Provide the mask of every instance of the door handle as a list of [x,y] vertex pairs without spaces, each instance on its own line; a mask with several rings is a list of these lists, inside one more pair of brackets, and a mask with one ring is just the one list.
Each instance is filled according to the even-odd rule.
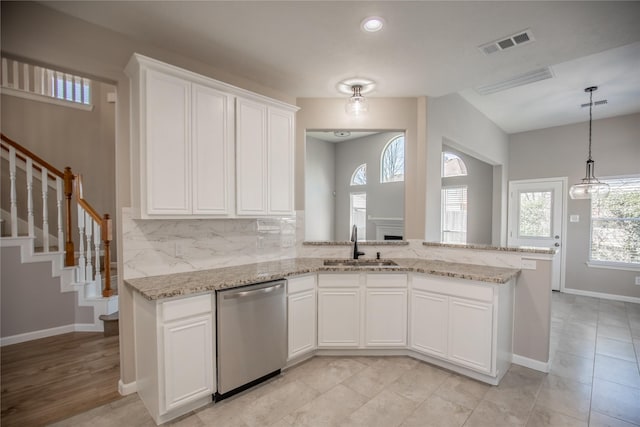
[[235,299],[247,297],[252,295],[264,293],[268,293],[276,290],[282,287],[282,284],[278,284],[272,286],[254,290],[232,293],[228,295],[224,295],[224,300],[231,299]]

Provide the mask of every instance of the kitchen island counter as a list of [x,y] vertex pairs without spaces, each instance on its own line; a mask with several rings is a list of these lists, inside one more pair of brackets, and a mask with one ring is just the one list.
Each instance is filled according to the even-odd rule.
[[393,259],[398,266],[325,266],[322,258],[292,258],[281,260],[248,264],[197,271],[124,280],[126,283],[148,300],[154,300],[214,291],[285,278],[308,273],[357,271],[376,272],[415,272],[499,284],[505,284],[520,273],[519,269],[497,267],[412,258]]

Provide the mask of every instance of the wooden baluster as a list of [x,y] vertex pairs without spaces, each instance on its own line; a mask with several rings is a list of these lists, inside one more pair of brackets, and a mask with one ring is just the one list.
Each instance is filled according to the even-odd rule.
[[79,261],[78,259],[79,273],[80,281],[86,281],[86,262],[84,249],[85,233],[85,217],[83,209],[78,205],[77,211],[77,215],[79,235]]
[[102,289],[102,283],[101,264],[100,260],[101,238],[101,224],[96,221],[92,219],[94,230],[95,264],[95,276],[96,290]]
[[14,60],[12,62],[12,71],[13,69],[11,84],[10,82],[10,87],[14,88],[15,89],[19,89],[19,69],[18,62]]
[[23,79],[24,79],[23,83],[23,87],[22,89],[28,92],[30,92],[30,86],[29,69],[29,65],[25,63],[24,65],[23,63]]
[[15,148],[11,147],[9,148],[10,162],[10,169],[9,173],[10,177],[10,204],[11,226],[11,237],[18,237],[18,227],[17,204],[16,181],[16,153]]
[[[66,203],[66,230],[65,253],[65,266],[71,266],[75,265],[75,261],[74,244],[72,238],[72,213],[71,200],[73,192],[73,175],[70,167],[66,167],[64,171],[64,191]],[[80,241],[82,245],[82,235]],[[78,220],[79,222],[79,215]]]
[[26,164],[27,188],[27,207],[28,229],[28,235],[31,237],[35,237],[34,213],[33,200],[33,163],[32,159],[28,156]]
[[62,205],[63,181],[60,177],[56,177],[56,195],[57,217],[57,238],[58,242],[57,247],[58,247],[58,251],[62,251],[62,247],[64,238],[63,226]]
[[9,83],[8,82],[8,62],[6,58],[2,58],[1,60],[2,74],[2,86],[4,87],[8,87]]
[[104,214],[102,222],[102,240],[104,244],[104,260],[105,280],[105,284],[104,288],[102,292],[103,297],[108,297],[112,296],[115,292],[111,289],[110,254],[110,243],[112,239],[112,221],[110,218],[109,214]]
[[48,209],[48,172],[46,168],[42,167],[41,170],[42,195],[43,211],[42,210],[43,218],[42,230],[43,238],[43,242],[44,252],[49,252],[49,232]]
[[93,222],[90,216],[87,212],[83,210],[83,213],[85,217],[85,224],[86,246],[86,262],[85,281],[93,281],[93,269],[91,249],[93,230]]

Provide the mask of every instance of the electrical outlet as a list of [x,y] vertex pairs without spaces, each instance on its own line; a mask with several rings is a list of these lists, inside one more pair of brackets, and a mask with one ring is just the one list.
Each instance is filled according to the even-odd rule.
[[636,276],[635,279],[635,285],[640,285],[640,276]]

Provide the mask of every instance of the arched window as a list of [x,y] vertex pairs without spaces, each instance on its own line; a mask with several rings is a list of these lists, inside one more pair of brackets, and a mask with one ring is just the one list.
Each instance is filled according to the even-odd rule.
[[442,152],[442,177],[467,176],[467,168],[463,160],[457,155],[450,152]]
[[367,181],[366,168],[366,164],[362,164],[356,168],[352,176],[351,181],[351,185],[366,185]]
[[392,139],[385,147],[382,152],[381,161],[381,183],[392,182],[397,182],[404,181],[404,136],[400,135]]

